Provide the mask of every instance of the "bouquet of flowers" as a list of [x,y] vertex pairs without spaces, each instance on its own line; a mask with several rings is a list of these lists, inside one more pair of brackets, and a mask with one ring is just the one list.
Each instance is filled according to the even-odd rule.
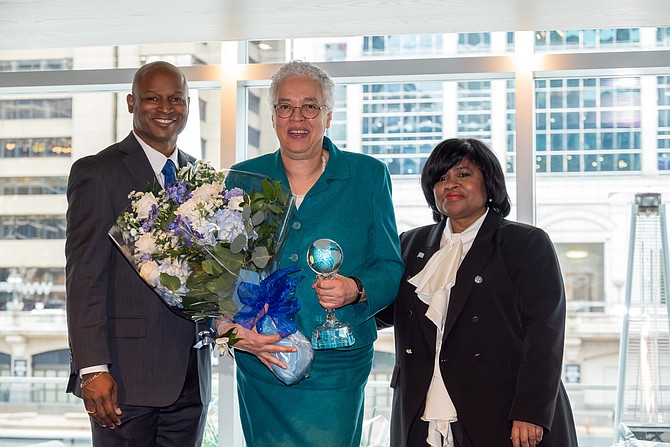
[[[130,192],[130,208],[120,215],[109,234],[141,276],[173,311],[194,321],[201,321],[208,318],[225,317],[235,320],[242,305],[236,290],[250,282],[258,284],[269,275],[287,277],[297,271],[276,271],[275,261],[285,238],[293,198],[280,184],[258,174],[238,171],[218,171],[206,162],[198,161],[178,170],[176,183],[163,189],[156,185],[145,192]],[[248,322],[245,316],[238,322],[248,327],[270,318],[273,324],[264,323],[266,328],[276,326],[278,321],[291,322],[299,307],[299,301],[293,297],[295,287],[302,277],[289,281],[282,281],[281,299],[268,302],[267,297],[260,293],[250,295],[245,292],[245,308],[263,306],[267,302],[270,307],[258,322]],[[285,337],[298,330],[294,325],[284,325],[283,332],[275,331]],[[229,338],[230,346],[236,342],[234,332],[219,335]],[[244,185],[246,189],[232,185]],[[301,379],[305,371],[299,373]]]

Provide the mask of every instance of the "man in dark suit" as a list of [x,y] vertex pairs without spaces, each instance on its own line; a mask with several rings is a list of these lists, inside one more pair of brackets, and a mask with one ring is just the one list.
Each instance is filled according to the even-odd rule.
[[68,334],[71,354],[71,374],[67,390],[82,398],[91,420],[93,446],[200,446],[202,438],[210,394],[211,370],[209,349],[194,349],[198,326],[172,312],[140,277],[107,235],[117,217],[130,205],[128,194],[132,191],[144,191],[151,183],[170,181],[175,169],[165,171],[171,161],[176,166],[183,166],[194,159],[176,148],[177,138],[186,125],[189,108],[188,86],[184,74],[177,68],[165,62],[154,62],[141,67],[134,76],[132,93],[127,96],[128,111],[133,114],[133,131],[122,141],[74,163],[71,170],[67,192],[68,203],[66,253]]

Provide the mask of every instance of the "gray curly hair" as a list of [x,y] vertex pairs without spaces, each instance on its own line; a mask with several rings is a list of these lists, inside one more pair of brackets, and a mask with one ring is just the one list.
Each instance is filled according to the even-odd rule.
[[326,71],[306,61],[299,60],[295,60],[286,63],[271,77],[271,84],[269,92],[269,100],[271,109],[277,102],[277,91],[280,83],[289,77],[299,75],[308,77],[316,81],[321,87],[326,107],[331,110],[333,109],[335,100],[334,83]]

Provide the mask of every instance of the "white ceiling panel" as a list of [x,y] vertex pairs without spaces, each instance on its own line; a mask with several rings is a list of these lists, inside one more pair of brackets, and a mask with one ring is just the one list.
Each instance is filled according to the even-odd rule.
[[301,2],[282,0],[161,0],[117,0],[112,2],[95,0],[0,0],[0,50],[176,42],[199,42],[223,40],[252,40],[295,37],[318,37],[375,34],[427,33],[440,32],[517,31],[532,30],[670,26],[670,0],[410,0],[374,1],[350,0]]

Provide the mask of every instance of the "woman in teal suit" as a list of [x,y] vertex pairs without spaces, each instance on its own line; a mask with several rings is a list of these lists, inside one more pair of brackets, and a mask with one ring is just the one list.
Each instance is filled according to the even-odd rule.
[[[282,66],[272,79],[270,98],[273,109],[272,122],[280,143],[278,151],[234,165],[233,169],[261,173],[290,186],[296,201],[290,224],[290,230],[279,260],[279,268],[298,266],[305,277],[295,291],[302,307],[295,317],[299,330],[309,338],[314,327],[325,321],[325,308],[336,309],[337,319],[350,324],[356,342],[351,347],[316,351],[310,377],[290,386],[284,385],[270,372],[269,365],[281,363],[269,353],[276,351],[277,336],[263,336],[241,327],[237,327],[237,336],[243,339],[235,344],[241,419],[247,445],[251,447],[311,446],[359,447],[364,408],[364,390],[373,361],[373,343],[377,336],[374,315],[394,300],[403,269],[392,201],[390,176],[384,164],[368,155],[341,151],[324,135],[331,122],[334,99],[334,84],[324,71],[308,62],[294,61]],[[318,280],[307,265],[306,253],[313,241],[329,237],[343,248],[343,264],[336,279]]]

